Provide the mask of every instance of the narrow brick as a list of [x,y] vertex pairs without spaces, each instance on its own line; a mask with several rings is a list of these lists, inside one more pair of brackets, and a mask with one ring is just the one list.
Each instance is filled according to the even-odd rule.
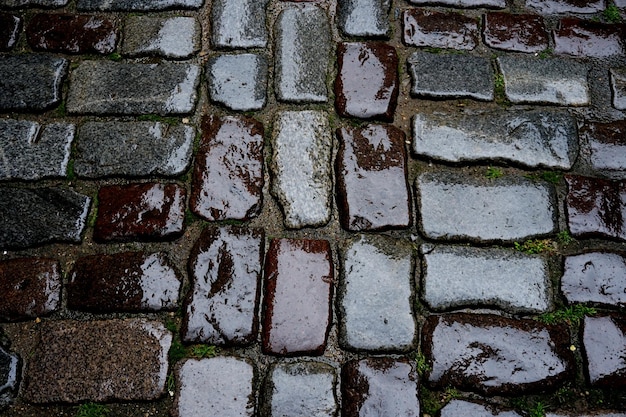
[[409,46],[415,46],[443,48],[450,48],[464,50],[472,50],[478,45],[478,26],[476,20],[457,13],[447,13],[413,8],[403,11],[403,42]]
[[338,28],[347,36],[378,37],[387,38],[389,34],[389,24],[388,15],[391,4],[390,0],[342,0],[337,3]]
[[268,40],[268,35],[266,27],[266,10],[269,0],[216,0],[212,2],[212,12],[211,16],[212,26],[211,39],[213,48],[266,48]]
[[612,93],[612,102],[614,107],[619,110],[626,110],[626,67],[620,68],[610,68],[610,82]]
[[195,17],[178,16],[166,18],[147,16],[131,16],[126,19],[124,29],[124,38],[121,48],[122,54],[130,56],[161,56],[174,59],[189,58],[200,50],[201,34],[200,25]]
[[622,25],[610,25],[574,18],[561,19],[558,29],[552,31],[555,46],[554,53],[580,57],[586,57],[605,58],[624,54],[623,35],[626,28]]
[[587,367],[586,372],[589,381],[592,386],[614,389],[623,389],[626,385],[626,319],[622,316],[585,317],[583,325],[582,340],[585,349],[584,353]]
[[492,48],[510,51],[532,53],[538,53],[548,48],[548,35],[544,21],[541,15],[527,14],[512,14],[504,12],[492,12],[483,15],[483,38],[486,45]]
[[626,258],[625,254],[601,252],[592,252],[583,254],[565,257],[563,276],[561,280],[561,290],[569,303],[592,303],[617,308],[626,306]]
[[542,14],[548,15],[555,14],[575,13],[582,14],[590,14],[600,12],[604,9],[604,0],[590,0],[586,1],[576,0],[526,0],[526,7],[533,9]]
[[0,51],[8,51],[12,49],[17,42],[22,26],[22,18],[13,14],[5,13],[0,13]]
[[[203,4],[204,0],[154,0],[150,1],[142,0],[78,0],[76,8],[80,11],[120,11],[129,12],[133,11],[137,12],[144,11],[158,11],[174,9],[199,9]],[[36,0],[39,1],[67,1],[65,0]],[[11,0],[14,1],[24,1],[22,0]]]
[[209,96],[211,100],[225,106],[230,109],[238,111],[249,111],[262,109],[265,105],[267,100],[268,66],[267,59],[261,54],[221,54],[209,58],[206,68],[208,82]]

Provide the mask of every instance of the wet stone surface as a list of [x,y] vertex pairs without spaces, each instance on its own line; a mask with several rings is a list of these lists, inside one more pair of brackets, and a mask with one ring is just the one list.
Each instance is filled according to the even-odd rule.
[[320,355],[324,352],[331,319],[331,302],[334,276],[329,242],[324,240],[275,239],[271,241],[265,264],[264,301],[264,313],[262,337],[262,348],[265,353],[287,356],[302,355]]
[[569,229],[573,235],[584,237],[598,236],[626,240],[626,181],[617,181],[572,175],[565,176],[568,186],[568,191],[566,202]]
[[564,272],[561,282],[561,290],[569,303],[595,303],[611,307],[626,307],[626,258],[625,254],[597,252],[565,257]]
[[266,8],[269,0],[217,0],[212,3],[212,46],[216,48],[266,48],[268,40],[268,35],[265,23]]
[[47,315],[57,310],[60,304],[61,286],[61,268],[58,261],[45,258],[19,258],[0,262],[0,293],[2,297],[0,301],[0,319],[10,321],[29,319]]
[[569,113],[554,111],[512,111],[452,115],[448,114],[424,113],[415,115],[413,121],[413,152],[418,156],[450,162],[496,161],[509,162],[531,167],[543,167],[559,169],[570,169],[575,162],[578,151],[578,139],[576,121]]
[[506,7],[506,0],[409,0],[410,3],[418,5],[437,5],[454,7],[465,8],[502,8]]
[[610,78],[611,88],[613,96],[613,106],[617,109],[622,110],[626,110],[626,68],[610,68]]
[[349,243],[342,260],[342,274],[340,279],[338,313],[340,320],[340,344],[351,350],[384,351],[407,351],[413,349],[417,334],[416,325],[412,313],[413,295],[412,270],[412,247],[406,242],[384,238],[368,238],[362,237]]
[[99,206],[94,231],[94,240],[103,241],[154,240],[172,238],[178,236],[182,233],[185,210],[186,189],[176,184],[144,183],[118,186],[114,185],[101,187],[98,194]]
[[17,41],[21,30],[22,24],[22,19],[18,16],[12,14],[6,13],[0,13],[0,51],[7,51],[13,48]]
[[596,387],[617,388],[623,389],[626,385],[626,319],[622,316],[603,316],[601,317],[585,317],[584,321],[582,339],[584,346],[584,355],[587,368],[587,375],[592,386]]
[[342,369],[341,385],[342,397],[342,417],[364,417],[373,415],[388,416],[420,417],[420,405],[418,399],[418,376],[409,363],[389,358],[370,358],[357,361],[351,361],[345,364]]
[[112,255],[95,255],[79,258],[75,263],[66,286],[67,294],[67,308],[75,310],[91,311],[99,313],[110,312],[127,312],[172,310],[177,307],[179,290],[181,285],[181,275],[173,268],[165,253],[124,252]]
[[422,279],[423,299],[431,308],[438,311],[469,306],[497,307],[513,314],[534,313],[543,313],[552,307],[548,264],[545,258],[523,254],[510,250],[494,248],[476,248],[460,246],[438,246],[427,244],[420,247],[423,258],[422,269]]
[[233,219],[238,220],[248,220],[260,214],[262,204],[262,191],[264,183],[263,168],[263,124],[251,118],[229,116],[221,118],[214,116],[209,116],[203,119],[202,127],[203,135],[197,155],[193,175],[190,208],[196,214],[210,221]]
[[16,179],[27,180],[38,180],[44,178],[65,177],[70,156],[71,146],[74,137],[75,129],[74,125],[65,123],[57,123],[42,125],[36,122],[21,120],[4,119],[0,121],[0,153],[2,157],[0,161],[0,180]]
[[[202,6],[204,0],[78,0],[76,8],[80,11],[92,11],[96,10],[105,11],[154,11],[174,9],[196,9]],[[53,0],[37,0],[40,1],[55,1]],[[16,2],[21,0],[12,0]]]
[[0,0],[0,5],[9,8],[17,8],[26,6],[31,7],[35,7],[40,6],[46,8],[60,7],[65,6],[68,2],[68,0]]
[[85,225],[91,200],[89,197],[75,192],[73,190],[55,187],[30,189],[7,187],[0,187],[0,248],[24,248],[52,242],[70,242],[77,243],[81,241],[81,235]]
[[533,9],[542,14],[551,14],[572,13],[589,14],[604,11],[604,0],[526,0],[526,7]]
[[477,403],[461,400],[454,399],[447,403],[446,406],[441,409],[440,417],[461,417],[465,416],[478,417],[523,417],[515,411],[508,411],[496,410],[493,408]]
[[167,354],[173,338],[161,323],[142,319],[112,319],[104,321],[58,321],[42,322],[37,335],[41,341],[27,365],[22,395],[27,401],[37,404],[60,402],[74,403],[86,401],[100,402],[114,400],[136,401],[157,399],[163,393],[167,376]]
[[494,100],[494,76],[490,61],[486,58],[466,55],[448,55],[423,52],[414,52],[408,59],[409,71],[411,75],[412,83],[411,94],[420,97],[427,97],[439,99],[452,98],[469,98],[486,101]]
[[553,37],[555,45],[554,49],[554,53],[575,56],[603,58],[618,55],[624,55],[623,35],[625,27],[621,25],[609,25],[573,18],[561,19],[559,28],[553,31]]
[[337,202],[340,209],[341,226],[350,231],[381,230],[391,228],[404,228],[409,226],[411,221],[409,195],[407,183],[405,137],[402,131],[392,126],[368,125],[362,128],[341,128],[336,132],[340,143],[336,161],[337,191]]
[[208,80],[209,96],[212,101],[219,103],[230,109],[238,111],[245,111],[260,110],[265,106],[267,98],[268,70],[268,63],[266,58],[259,54],[237,54],[232,55],[222,54],[209,58],[206,70]]
[[176,59],[188,58],[200,50],[200,26],[198,21],[193,17],[178,16],[166,18],[147,16],[130,16],[125,20],[124,33],[124,38],[121,48],[122,54],[130,56],[148,56],[153,55]]
[[178,125],[169,125],[159,122],[106,122],[88,121],[80,126],[75,154],[74,171],[80,177],[95,178],[111,176],[121,176],[140,177],[153,175],[174,176],[179,175],[185,171],[189,165],[191,159],[194,136],[194,128],[190,126]]
[[508,13],[492,12],[484,15],[483,24],[483,38],[486,45],[492,48],[511,51],[531,53],[538,53],[548,48],[548,36],[543,18],[539,15],[525,14],[517,14],[513,15]]
[[196,243],[189,258],[189,271],[192,282],[192,289],[185,303],[185,315],[181,332],[183,341],[205,343],[216,345],[247,345],[256,340],[258,325],[257,317],[263,260],[264,234],[262,229],[245,229],[228,227],[216,229],[210,228],[205,229]]
[[19,386],[21,362],[19,356],[8,351],[2,346],[0,346],[0,412],[3,406],[9,403],[17,392]]
[[406,45],[441,48],[451,48],[463,50],[472,50],[478,45],[478,27],[475,19],[456,13],[448,13],[419,9],[408,9],[403,12],[403,41]]
[[553,233],[556,229],[556,202],[553,187],[547,183],[535,182],[520,178],[506,177],[491,181],[450,173],[431,174],[426,173],[419,176],[416,182],[418,209],[420,216],[420,229],[425,236],[432,239],[483,241],[515,241]]
[[452,386],[463,390],[476,391],[485,395],[502,394],[516,394],[540,391],[554,387],[573,377],[574,357],[569,349],[570,341],[569,335],[565,327],[549,327],[530,320],[515,320],[493,315],[452,314],[444,316],[432,316],[428,318],[422,333],[422,349],[432,368],[427,374],[428,382],[435,387],[445,387]]
[[108,54],[114,51],[118,36],[117,25],[115,21],[97,16],[65,14],[47,14],[41,13],[32,17],[26,27],[26,36],[28,44],[35,50],[41,51],[80,54],[88,53],[101,54]]
[[384,38],[388,37],[389,29],[388,15],[391,4],[391,0],[344,0],[337,3],[338,28],[347,36],[380,37]]
[[626,120],[618,120],[606,123],[586,123],[581,130],[581,137],[585,138],[589,143],[591,150],[591,154],[590,159],[592,167],[596,170],[619,171],[626,171]]

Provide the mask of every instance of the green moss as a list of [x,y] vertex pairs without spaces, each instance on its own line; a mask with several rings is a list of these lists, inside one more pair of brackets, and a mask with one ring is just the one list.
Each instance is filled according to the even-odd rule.
[[611,4],[604,10],[602,14],[604,19],[607,23],[613,23],[611,24],[619,23],[623,20],[622,19],[619,8],[613,4]]
[[485,174],[486,178],[491,179],[495,179],[499,178],[503,176],[503,172],[499,169],[494,167],[488,167],[486,172]]
[[512,103],[507,99],[505,91],[505,84],[504,77],[502,73],[495,74],[494,83],[494,97],[496,104],[506,107],[510,107]]
[[176,336],[173,340],[169,352],[169,359],[172,364],[186,357],[187,355],[187,350],[178,337]]
[[419,375],[422,376],[426,373],[432,370],[431,366],[429,365],[427,360],[425,356],[420,352],[418,352],[415,356],[416,369]]
[[90,402],[90,403],[81,404],[77,409],[75,417],[105,417],[109,414],[110,410],[106,406],[99,404]]
[[118,53],[115,52],[108,55],[107,58],[113,61],[120,61],[122,58],[122,56]]
[[538,57],[541,59],[545,59],[551,57],[553,54],[553,50],[550,48],[546,48],[548,49],[545,49],[538,54]]
[[518,251],[528,254],[538,254],[548,252],[553,252],[555,249],[552,241],[548,239],[537,239],[533,240],[528,240],[522,243],[516,242],[514,244],[514,248]]
[[567,230],[558,233],[557,237],[557,241],[560,245],[564,246],[568,246],[570,244],[575,241],[575,240]]
[[556,311],[544,314],[538,317],[538,320],[546,324],[552,324],[565,323],[577,326],[584,317],[594,315],[597,313],[596,309],[588,306],[578,304],[576,305],[570,306]]
[[191,352],[193,356],[200,359],[203,358],[212,357],[216,356],[217,352],[216,348],[215,346],[203,345],[197,345],[192,347],[192,352]]
[[73,181],[76,179],[76,175],[74,169],[75,160],[74,159],[70,159],[68,162],[67,169],[67,178],[69,181]]

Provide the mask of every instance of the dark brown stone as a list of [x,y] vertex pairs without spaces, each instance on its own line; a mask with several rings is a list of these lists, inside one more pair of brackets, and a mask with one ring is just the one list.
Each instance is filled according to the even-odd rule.
[[503,50],[533,53],[539,52],[548,48],[548,36],[543,18],[539,15],[525,14],[513,14],[501,12],[486,13],[483,17],[483,36],[485,44],[490,47]]
[[61,286],[61,269],[58,261],[52,259],[38,258],[21,258],[0,262],[0,320],[12,321],[33,318],[49,314],[57,309],[59,305]]
[[7,13],[0,13],[0,51],[7,51],[13,48],[18,39],[22,24],[22,20],[20,17]]
[[339,43],[337,50],[339,67],[335,85],[336,98],[335,103],[338,113],[345,117],[357,117],[367,119],[379,119],[387,121],[392,121],[397,102],[398,92],[398,57],[394,47],[381,43]]
[[75,264],[66,287],[67,291],[67,306],[71,309],[99,312],[127,312],[172,310],[176,308],[177,304],[181,278],[164,253],[147,254],[142,252],[126,252],[113,255],[96,255],[79,258]]
[[404,228],[410,225],[410,209],[406,165],[405,136],[404,132],[392,126],[370,125],[361,128],[343,128],[336,130],[340,143],[336,164],[338,203],[340,210],[340,219],[343,227],[349,231],[382,230],[392,228]]
[[94,231],[94,239],[101,241],[151,240],[176,237],[182,233],[185,210],[186,189],[176,184],[144,183],[120,186],[115,185],[102,187],[98,195],[99,200],[98,213]]
[[107,54],[114,52],[117,39],[117,25],[115,21],[99,17],[87,15],[59,14],[50,14],[46,13],[33,16],[26,27],[26,34],[28,43],[34,50],[78,54],[90,53]]
[[324,352],[331,319],[331,303],[334,276],[329,241],[320,240],[272,239],[266,259],[265,270],[264,316],[262,338],[262,348],[265,353],[287,356],[301,355],[320,355]]
[[263,124],[253,119],[236,116],[219,117],[209,116],[203,119],[202,126],[203,136],[199,151],[196,157],[190,202],[191,211],[211,221],[231,219],[240,220],[247,220],[260,214],[262,203],[262,191],[264,183],[263,164]]
[[606,123],[599,123],[587,122],[581,129],[580,134],[581,138],[586,139],[589,143],[591,151],[590,161],[594,169],[600,170],[604,169],[609,170],[626,170],[626,120],[619,120]]
[[592,386],[613,389],[626,389],[626,317],[622,315],[610,315],[598,317],[585,317],[584,321],[582,339],[584,346],[584,355],[587,376]]
[[587,56],[601,58],[619,55],[624,55],[624,47],[623,40],[626,33],[626,26],[622,25],[611,25],[574,18],[565,18],[560,21],[559,29],[552,31],[555,47],[554,52],[557,54],[562,54],[580,57]]
[[470,50],[474,49],[478,43],[478,25],[476,20],[472,18],[464,16],[458,13],[447,13],[413,8],[403,11],[403,40],[406,45],[412,46],[416,46]]

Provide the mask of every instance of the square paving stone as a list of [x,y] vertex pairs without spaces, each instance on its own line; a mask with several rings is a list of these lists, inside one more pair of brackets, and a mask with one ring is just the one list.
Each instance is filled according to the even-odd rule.
[[324,240],[273,239],[266,257],[264,285],[264,309],[262,339],[262,348],[265,353],[284,356],[307,355],[320,355],[324,352],[331,321],[331,304],[334,276],[329,242]]
[[614,107],[619,110],[626,110],[626,67],[619,68],[610,68],[610,82],[613,98],[612,102]]
[[121,48],[122,54],[130,56],[148,56],[153,55],[176,59],[189,58],[200,50],[201,34],[200,24],[195,17],[178,16],[166,18],[147,16],[129,16],[125,22],[124,31],[124,38]]
[[592,167],[596,170],[619,171],[626,171],[626,120],[618,120],[606,123],[587,122],[581,129],[581,137],[588,141],[591,151],[590,160]]
[[531,14],[514,14],[503,12],[492,12],[483,15],[483,36],[485,44],[489,47],[502,50],[532,53],[538,53],[547,49],[549,40],[545,24],[542,16]]
[[444,48],[450,48],[462,50],[472,50],[477,46],[479,33],[477,21],[473,18],[464,16],[458,13],[448,13],[422,9],[413,8],[403,11],[403,40],[404,44],[410,46]]
[[586,373],[592,386],[623,390],[626,385],[626,320],[625,316],[612,315],[614,316],[585,317],[583,325],[582,339],[584,346],[584,354],[586,365]]
[[588,57],[605,58],[620,55],[624,55],[624,47],[623,43],[624,35],[624,27],[622,26],[604,24],[575,18],[565,18],[560,21],[558,29],[552,31],[555,46],[554,51],[555,54],[562,54],[580,57]]
[[212,12],[211,17],[212,27],[211,38],[212,46],[216,48],[264,48],[267,46],[268,36],[266,25],[266,10],[269,0],[214,0],[212,3]]
[[341,0],[337,2],[337,24],[339,28],[345,35],[352,36],[377,37],[388,38],[390,28],[388,15],[391,5],[391,0]]
[[592,303],[610,307],[626,307],[626,254],[621,253],[591,252],[583,254],[565,257],[564,272],[561,281],[561,290],[569,303]]
[[212,101],[219,103],[232,110],[241,111],[261,110],[266,105],[268,74],[268,63],[265,57],[259,54],[246,54],[230,55],[222,54],[209,58],[206,69],[208,81],[209,96]]
[[0,51],[8,51],[13,48],[17,41],[22,27],[22,18],[13,14],[5,13],[0,13]]

